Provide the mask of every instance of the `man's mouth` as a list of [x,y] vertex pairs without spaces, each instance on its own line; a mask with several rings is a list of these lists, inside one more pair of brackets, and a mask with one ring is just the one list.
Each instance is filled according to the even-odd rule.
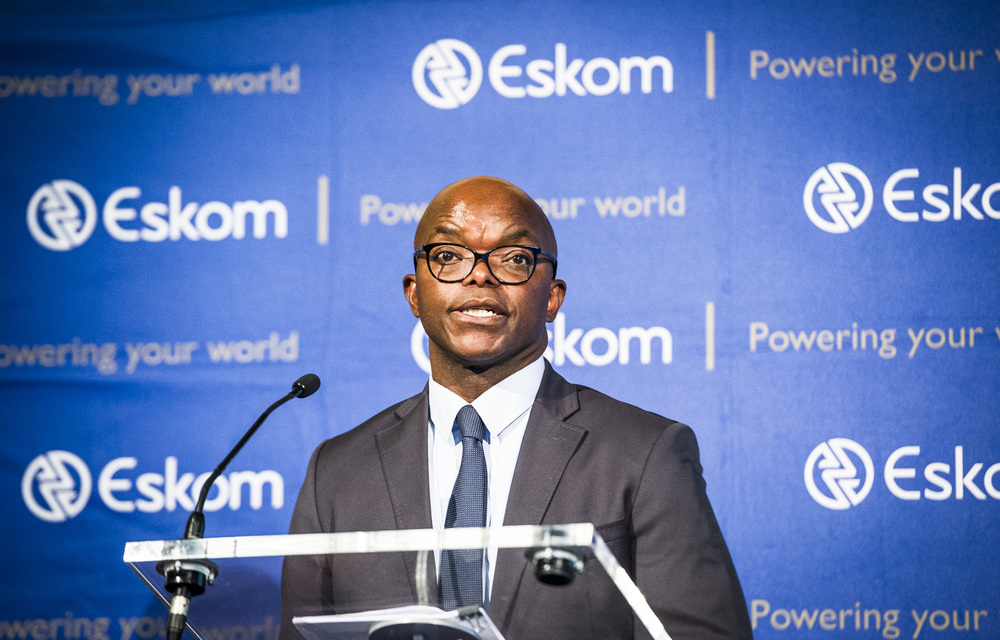
[[469,309],[464,309],[460,312],[470,315],[478,317],[485,317],[498,315],[495,312],[489,309],[481,308],[473,308]]
[[469,300],[457,307],[455,311],[469,318],[484,319],[491,319],[500,317],[506,315],[503,308],[497,302],[489,300]]

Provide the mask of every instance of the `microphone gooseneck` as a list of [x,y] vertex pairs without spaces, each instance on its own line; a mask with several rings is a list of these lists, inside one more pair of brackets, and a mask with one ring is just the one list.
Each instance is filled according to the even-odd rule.
[[[188,609],[192,598],[203,593],[208,585],[212,584],[218,572],[217,565],[206,560],[177,561],[158,562],[157,570],[166,577],[165,589],[173,595],[167,622],[167,640],[181,640],[186,624]],[[196,504],[186,523],[184,540],[204,538],[205,520],[203,509],[209,492],[215,481],[273,411],[293,398],[306,398],[320,388],[320,378],[314,374],[310,373],[304,375],[293,383],[291,391],[267,408],[210,475],[203,485]]]

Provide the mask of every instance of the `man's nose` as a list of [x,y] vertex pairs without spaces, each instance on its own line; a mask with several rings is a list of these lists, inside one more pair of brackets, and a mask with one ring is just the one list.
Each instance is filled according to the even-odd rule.
[[495,285],[499,284],[489,268],[486,259],[478,256],[471,272],[463,282],[466,284],[473,284],[481,286],[489,284]]

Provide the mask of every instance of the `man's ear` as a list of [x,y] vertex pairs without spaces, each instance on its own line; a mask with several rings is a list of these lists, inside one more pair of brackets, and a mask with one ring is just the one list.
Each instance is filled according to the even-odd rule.
[[419,319],[418,296],[416,278],[415,274],[407,274],[403,280],[404,294],[410,306],[412,314]]
[[566,285],[564,281],[556,279],[551,280],[547,309],[546,322],[553,322],[556,318],[558,312],[563,302],[566,290]]

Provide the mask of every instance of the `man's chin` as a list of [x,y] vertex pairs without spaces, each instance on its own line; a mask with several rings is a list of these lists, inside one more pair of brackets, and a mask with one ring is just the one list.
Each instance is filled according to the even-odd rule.
[[480,374],[498,367],[513,367],[515,370],[538,358],[531,349],[513,353],[503,350],[476,350],[458,353],[453,360],[472,373]]
[[471,371],[484,371],[508,361],[516,359],[517,355],[509,352],[494,345],[461,345],[450,349],[442,349],[436,354],[432,354],[431,359],[432,367],[436,360],[443,364],[447,363],[460,366]]
[[503,354],[498,354],[490,352],[465,354],[457,360],[463,367],[471,371],[478,372],[482,372],[511,360]]

